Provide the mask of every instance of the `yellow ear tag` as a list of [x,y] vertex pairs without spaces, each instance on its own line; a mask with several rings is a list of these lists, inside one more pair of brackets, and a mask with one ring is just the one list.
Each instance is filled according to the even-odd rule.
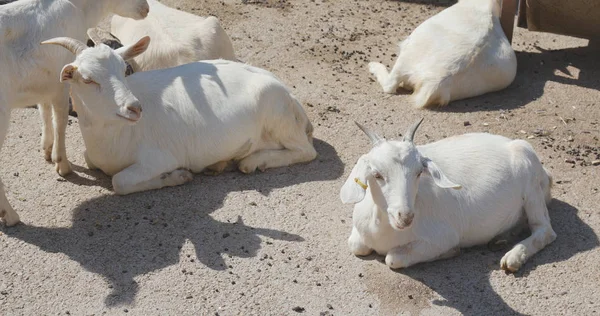
[[359,185],[365,190],[368,188],[368,185],[367,185],[362,182],[357,178],[354,178],[354,181]]

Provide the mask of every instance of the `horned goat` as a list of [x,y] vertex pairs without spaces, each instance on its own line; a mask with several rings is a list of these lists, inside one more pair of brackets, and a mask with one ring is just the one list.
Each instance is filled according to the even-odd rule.
[[136,57],[147,49],[150,38],[144,37],[134,44],[114,50],[103,44],[88,48],[81,42],[68,38],[55,38],[44,43],[64,46],[76,55],[75,61],[64,66],[60,81],[71,83],[71,96],[79,114],[79,123],[86,148],[85,159],[89,168],[98,168],[112,177],[113,188],[118,195],[182,184],[192,179],[192,174],[208,168],[220,173],[230,160],[239,160],[239,169],[245,173],[310,161],[317,157],[312,142],[312,126],[301,105],[274,75],[264,70],[240,63],[222,60],[191,63],[173,68],[135,73],[125,78],[125,61]]
[[[68,117],[68,88],[55,81],[62,66],[70,60],[69,53],[55,47],[43,47],[39,45],[41,40],[62,35],[84,40],[88,28],[95,26],[105,17],[113,13],[137,19],[143,19],[148,13],[149,8],[146,0],[20,0],[0,6],[0,82],[0,148],[7,133],[12,109],[25,107],[38,103],[43,122],[42,135],[42,145],[46,159],[55,162],[58,173],[63,176],[72,171],[66,155],[65,142],[65,134]],[[19,222],[19,218],[8,202],[2,182],[0,180],[0,215],[9,226]]]
[[385,93],[394,94],[399,86],[413,91],[413,99],[415,107],[420,108],[436,105],[444,106],[452,101],[476,96],[503,89],[510,85],[516,76],[517,62],[515,54],[501,27],[499,19],[501,12],[501,0],[460,0],[458,3],[444,10],[425,21],[412,32],[409,37],[400,43],[397,60],[389,73],[383,64],[376,62],[369,63],[369,71],[375,76]]
[[413,143],[413,137],[422,119],[407,131],[402,141],[388,141],[359,125],[372,141],[374,146],[369,153],[360,157],[340,191],[341,200],[345,203],[357,203],[354,208],[352,232],[348,240],[351,251],[356,255],[368,255],[374,250],[385,257],[386,264],[392,268],[404,268],[418,263],[445,258],[458,254],[460,248],[484,244],[527,219],[532,232],[531,236],[515,245],[501,260],[501,268],[513,272],[518,270],[528,259],[555,239],[556,235],[552,228],[546,204],[551,200],[550,192],[552,180],[550,175],[541,163],[530,144],[522,140],[512,140],[502,136],[483,133],[465,134],[418,146]]

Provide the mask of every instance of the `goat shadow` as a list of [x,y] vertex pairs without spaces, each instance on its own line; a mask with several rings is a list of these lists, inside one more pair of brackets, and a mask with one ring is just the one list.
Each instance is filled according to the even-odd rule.
[[[238,172],[228,172],[214,177],[197,175],[193,182],[181,186],[123,196],[107,195],[84,202],[74,209],[72,228],[50,228],[21,225],[11,228],[2,227],[0,230],[9,236],[37,246],[42,250],[53,253],[63,253],[89,271],[100,275],[106,279],[113,291],[105,299],[105,305],[110,306],[132,303],[139,289],[134,277],[164,268],[179,263],[181,247],[188,241],[195,247],[197,261],[210,269],[219,270],[227,269],[226,257],[248,258],[256,256],[261,247],[261,236],[271,239],[292,242],[303,242],[303,237],[277,230],[248,226],[242,221],[243,214],[238,215],[238,220],[223,222],[211,218],[210,213],[221,208],[227,195],[234,191],[256,190],[266,196],[274,189],[308,182],[334,180],[342,175],[344,166],[333,147],[325,142],[315,139],[314,144],[319,156],[311,163],[273,169],[251,175],[245,175]],[[270,209],[264,208],[264,216],[269,216]],[[249,202],[248,207],[262,207]],[[99,181],[111,182],[106,178]]]
[[[494,290],[490,282],[490,272],[499,269],[499,263],[502,256],[511,249],[511,245],[503,250],[494,252],[483,246],[463,249],[461,255],[450,259],[418,264],[412,267],[396,271],[399,275],[405,275],[419,282],[438,293],[444,299],[432,301],[434,305],[451,307],[464,315],[523,315],[510,307]],[[599,246],[599,239],[592,229],[579,218],[577,209],[568,203],[554,199],[549,206],[549,210],[552,226],[558,236],[555,241],[529,259],[527,263],[515,275],[506,275],[507,278],[518,278],[525,277],[538,266],[546,264],[557,264],[568,259],[581,252],[588,251]],[[375,257],[381,261],[382,257]]]
[[[453,101],[446,107],[431,108],[432,110],[442,112],[461,113],[477,111],[496,111],[502,109],[513,109],[521,107],[541,97],[544,93],[546,83],[550,81],[568,85],[572,85],[595,90],[600,90],[600,64],[597,60],[597,56],[600,50],[595,44],[591,46],[578,47],[556,50],[546,50],[536,46],[537,52],[516,52],[518,66],[516,78],[510,86],[502,90],[467,99]],[[577,68],[579,72],[577,78],[569,71],[569,67]]]

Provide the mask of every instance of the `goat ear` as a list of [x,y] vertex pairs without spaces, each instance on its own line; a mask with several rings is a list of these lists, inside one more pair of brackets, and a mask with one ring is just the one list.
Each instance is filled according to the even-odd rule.
[[150,42],[150,36],[145,36],[136,43],[135,44],[122,47],[114,51],[118,54],[126,61],[132,59],[146,51],[148,47]]
[[432,177],[436,185],[442,188],[447,188],[460,189],[463,187],[460,185],[455,183],[448,179],[445,175],[438,167],[434,162],[426,158],[423,161],[423,165],[426,169],[424,171]]
[[363,200],[366,193],[368,177],[370,170],[370,168],[367,160],[364,156],[359,159],[357,163],[353,168],[348,178],[342,187],[340,193],[340,198],[343,203],[348,204],[353,203],[357,203]]
[[61,72],[61,76],[60,81],[61,83],[69,80],[73,79],[74,72],[77,70],[77,67],[72,65],[73,64],[69,64],[64,66]]

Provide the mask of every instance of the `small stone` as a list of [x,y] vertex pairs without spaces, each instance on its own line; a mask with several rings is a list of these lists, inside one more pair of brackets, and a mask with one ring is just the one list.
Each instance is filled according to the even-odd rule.
[[224,233],[222,236],[222,238],[226,238],[230,236],[230,234],[228,233]]
[[250,202],[249,205],[252,206],[257,206],[257,203],[255,202]]
[[468,121],[464,121],[463,124],[465,126],[469,126],[472,124]]
[[94,235],[94,232],[93,231],[89,231],[88,233],[88,237],[89,235],[90,237]]
[[186,299],[190,299],[194,297],[192,295],[188,295],[187,297],[186,295]]
[[600,160],[595,160],[590,163],[594,166],[596,166],[600,165]]
[[126,309],[122,310],[126,313],[128,313],[128,309]]
[[565,159],[565,162],[571,164],[575,164],[575,161],[572,159]]
[[292,310],[298,313],[302,313],[306,310],[303,307],[297,306],[292,309]]
[[359,273],[358,275],[361,279],[364,275],[362,273]]
[[523,130],[520,130],[519,133],[523,134],[527,134],[527,132]]
[[483,126],[489,126],[489,124],[487,123],[482,123]]
[[20,176],[19,175],[19,172],[15,172],[13,175],[16,177]]
[[413,295],[408,295],[408,298],[412,300],[413,299]]
[[326,305],[328,309],[333,310],[333,306],[330,304],[328,304]]

